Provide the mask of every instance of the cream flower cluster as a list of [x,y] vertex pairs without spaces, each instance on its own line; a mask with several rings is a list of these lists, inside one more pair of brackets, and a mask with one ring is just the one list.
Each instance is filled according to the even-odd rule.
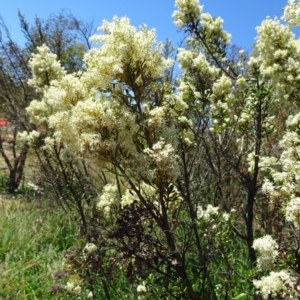
[[207,60],[204,54],[200,52],[201,53],[198,53],[193,50],[189,50],[181,48],[179,48],[178,59],[179,62],[182,68],[187,70],[190,69],[196,69],[199,74],[205,78],[208,78],[209,80],[213,80],[217,79],[220,72],[220,70],[209,62]]
[[[271,19],[269,18],[262,22],[261,26],[257,27],[257,33],[258,33],[255,46],[256,49],[255,56],[250,59],[249,64],[258,66],[261,73],[270,78],[274,88],[273,89],[275,98],[294,101],[295,95],[298,95],[298,87],[300,80],[299,70],[300,66],[299,58],[300,54],[300,43],[299,39],[296,39],[294,34],[289,26],[281,23],[279,19]],[[299,9],[294,11],[296,12],[300,10]]]
[[280,297],[280,299],[284,299],[293,300],[299,299],[300,293],[300,286],[297,285],[297,279],[290,271],[283,270],[279,272],[272,272],[267,276],[262,277],[260,280],[254,280],[254,285],[258,291],[259,294],[265,299],[270,299],[270,297]]
[[289,25],[293,27],[298,26],[300,25],[300,2],[297,0],[288,0],[288,2],[284,9],[283,20],[287,21]]
[[[271,170],[272,180],[266,179],[263,186],[263,191],[267,194],[271,201],[278,203],[279,200],[285,212],[286,220],[293,223],[296,228],[300,226],[300,182],[300,134],[299,130],[300,118],[300,114],[298,114],[289,117],[287,121],[287,130],[279,144],[283,150],[279,159]],[[270,161],[276,162],[274,159]]]
[[175,154],[175,150],[171,144],[167,143],[162,139],[156,143],[151,147],[153,148],[148,148],[144,149],[144,153],[146,153],[150,158],[157,168],[160,175],[164,174],[171,178],[175,178],[179,175],[178,174],[176,167],[177,155]]
[[79,295],[81,292],[82,288],[78,285],[75,286],[74,283],[69,281],[70,282],[67,282],[65,289],[70,293],[75,295]]
[[[137,152],[137,148],[147,139],[147,143],[154,144],[154,152],[159,150],[159,138],[166,139],[166,145],[160,155],[167,163],[168,159],[174,163],[174,155],[167,159],[165,155],[175,151],[174,126],[166,125],[166,118],[177,117],[187,106],[181,99],[172,97],[164,99],[164,88],[168,89],[167,84],[161,85],[155,82],[161,79],[165,72],[173,62],[163,57],[162,52],[163,45],[156,42],[156,32],[143,26],[138,30],[131,25],[128,18],[114,18],[113,22],[104,21],[100,28],[101,34],[93,36],[92,40],[100,45],[85,55],[86,72],[66,75],[54,56],[43,46],[38,53],[32,57],[32,67],[36,69],[34,80],[41,85],[46,72],[52,72],[46,87],[43,91],[43,97],[41,101],[33,100],[27,110],[33,123],[43,126],[48,135],[44,140],[44,150],[50,151],[57,144],[61,143],[74,155],[88,157],[98,156],[98,163],[111,161],[112,158],[124,163],[127,167],[134,166],[136,174],[143,178],[152,176],[150,170],[144,167],[151,161],[147,152],[141,151]],[[147,137],[140,134],[141,125],[148,130]],[[164,165],[161,158],[158,165]],[[136,120],[144,120],[139,125]],[[173,168],[168,168],[174,176]],[[144,117],[136,118],[138,113]],[[173,120],[167,124],[175,124]],[[49,68],[44,67],[48,62]],[[185,138],[189,139],[186,133]]]
[[[143,182],[139,184],[139,191],[143,198],[147,200],[148,202],[152,202],[156,201],[156,197],[157,193],[155,188],[144,182]],[[137,201],[139,200],[139,196],[134,191],[127,189],[126,188],[125,192],[122,197],[121,202],[122,207],[124,207],[127,205],[129,205],[135,201]]]
[[82,280],[79,276],[78,274],[74,274],[69,277],[69,280],[65,286],[65,289],[68,293],[79,296],[82,292],[82,290],[81,283],[82,285]]
[[92,254],[93,253],[97,250],[97,246],[95,244],[91,243],[87,243],[84,248],[84,250],[83,248],[84,253],[88,254]]
[[23,141],[27,141],[31,146],[35,146],[36,143],[40,135],[40,132],[34,130],[30,132],[29,133],[24,131],[24,132],[18,134],[18,138]]
[[[115,153],[117,147],[121,147],[122,151],[125,153],[135,152],[132,135],[133,135],[136,129],[135,117],[128,108],[120,106],[117,102],[112,99],[109,101],[102,97],[96,98],[89,98],[79,103],[72,110],[69,119],[68,127],[56,125],[56,129],[62,132],[71,127],[74,134],[78,137],[73,141],[77,141],[78,151],[81,153],[88,152],[93,153],[97,152],[99,156],[106,158],[111,154]],[[72,140],[68,142],[72,144]]]
[[120,197],[118,193],[118,190],[116,185],[108,184],[104,186],[102,194],[100,195],[99,200],[97,204],[97,208],[98,210],[103,212],[105,216],[109,216],[110,215],[111,207],[112,205],[120,203]]
[[197,213],[197,215],[198,219],[202,219],[206,221],[209,221],[214,218],[219,214],[219,208],[217,207],[215,207],[209,204],[206,209],[203,209],[202,206],[198,206]]
[[231,41],[231,35],[223,30],[223,19],[219,17],[213,17],[208,13],[204,13],[201,15],[201,19],[200,23],[202,27],[203,32],[205,32],[206,38],[212,42],[214,41],[216,37],[218,37],[220,42],[221,40],[224,45],[229,45]]
[[199,1],[197,0],[176,0],[175,5],[178,9],[178,10],[173,13],[174,22],[177,27],[181,28],[185,26],[185,25],[193,20],[198,17],[199,17],[202,11],[203,7],[199,5]]
[[29,84],[40,90],[44,89],[45,86],[49,86],[51,81],[59,79],[63,77],[66,73],[57,60],[57,56],[51,53],[48,47],[45,44],[37,48],[37,53],[33,54],[29,62],[29,64],[33,72],[33,78],[28,81]]
[[[115,17],[113,22],[104,21],[102,25],[99,29],[103,34],[94,35],[91,40],[95,43],[99,43],[101,47],[92,49],[85,57],[86,64],[88,69],[84,76],[84,80],[89,82],[95,88],[100,89],[111,90],[112,84],[112,80],[116,80],[130,87],[135,86],[136,90],[142,92],[142,88],[155,78],[161,77],[164,71],[172,65],[172,60],[164,58],[161,54],[163,45],[156,42],[156,35],[155,30],[151,30],[144,26],[137,32],[136,28],[130,25],[130,20],[124,17],[119,19]],[[136,98],[141,97],[138,93],[132,96]]]
[[212,93],[210,97],[211,102],[210,109],[213,121],[214,121],[215,131],[219,126],[223,127],[230,123],[231,120],[230,115],[232,110],[233,100],[233,93],[232,95],[233,89],[231,80],[227,76],[223,74],[218,80],[216,80],[212,87]]
[[266,19],[257,29],[258,37],[257,35],[256,47],[260,54],[261,66],[260,68],[262,72],[268,75],[282,74],[282,72],[286,70],[285,64],[288,63],[288,58],[292,58],[296,52],[297,48],[294,42],[294,35],[287,26],[281,24],[279,20]]
[[254,240],[253,245],[254,250],[256,250],[258,254],[257,264],[260,269],[264,271],[270,270],[273,266],[277,256],[278,256],[278,245],[274,239],[269,235],[266,235],[262,237]]

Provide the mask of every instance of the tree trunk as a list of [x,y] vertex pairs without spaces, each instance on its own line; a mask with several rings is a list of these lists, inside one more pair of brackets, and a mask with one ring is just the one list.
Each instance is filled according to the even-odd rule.
[[15,158],[14,163],[12,167],[9,171],[9,180],[8,180],[6,188],[9,193],[14,193],[19,186],[24,173],[24,169],[29,147],[28,143],[26,142],[23,146],[21,151],[18,157]]

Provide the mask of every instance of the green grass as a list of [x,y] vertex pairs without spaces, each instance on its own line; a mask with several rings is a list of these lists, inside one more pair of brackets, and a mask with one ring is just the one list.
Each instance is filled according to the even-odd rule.
[[58,209],[51,209],[46,202],[40,202],[39,204],[26,202],[18,199],[13,200],[0,200],[0,300],[13,299],[54,299],[49,293],[49,288],[53,282],[53,275],[57,270],[61,269],[61,262],[64,250],[76,244],[75,235],[75,225],[66,214]]

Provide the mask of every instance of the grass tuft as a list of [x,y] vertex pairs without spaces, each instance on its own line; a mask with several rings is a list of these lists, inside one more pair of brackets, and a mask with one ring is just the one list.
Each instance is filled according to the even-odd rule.
[[19,200],[9,200],[0,200],[0,300],[13,299],[38,299],[40,300],[53,299],[49,293],[49,289],[53,281],[53,276],[54,272],[61,268],[61,262],[64,250],[76,244],[75,235],[75,231],[76,225],[66,213],[57,209],[51,209],[50,205],[42,202],[38,203]]

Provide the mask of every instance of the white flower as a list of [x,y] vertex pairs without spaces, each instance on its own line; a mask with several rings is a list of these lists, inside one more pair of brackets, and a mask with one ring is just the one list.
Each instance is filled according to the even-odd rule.
[[165,116],[165,111],[164,107],[156,107],[149,112],[150,119],[149,117],[148,122],[149,126],[153,127],[157,127],[161,125],[163,123]]
[[293,197],[288,203],[286,207],[285,212],[286,220],[293,223],[297,226],[299,227],[300,225],[300,198],[298,197]]
[[104,186],[102,194],[99,198],[99,202],[97,204],[97,209],[104,212],[106,214],[104,215],[109,215],[110,210],[110,206],[119,202],[119,196],[118,189],[116,185],[115,185],[108,184]]
[[170,177],[177,177],[178,173],[177,174],[176,163],[178,157],[175,153],[175,150],[171,144],[167,143],[162,139],[161,140],[154,144],[151,149],[149,148],[144,149],[143,152],[147,154],[158,169],[160,171],[162,171]]
[[282,18],[283,20],[287,21],[290,26],[294,27],[299,25],[300,23],[300,6],[298,1],[293,0],[289,0],[287,5],[285,6],[284,10],[284,14]]
[[137,288],[137,292],[140,293],[146,293],[147,291],[146,287],[144,286],[146,285],[138,285]]
[[200,206],[199,206],[197,211],[197,215],[199,219],[202,219],[206,221],[210,221],[213,217],[218,215],[218,212],[219,208],[217,207],[213,207],[213,206],[209,204],[206,210],[202,210],[204,209]]
[[133,203],[134,201],[138,199],[138,197],[131,191],[126,189],[125,193],[122,197],[121,200],[121,204],[122,208]]
[[23,142],[27,141],[28,136],[28,132],[26,131],[22,131],[24,132],[19,132],[18,135],[18,139]]
[[217,101],[223,101],[232,94],[232,83],[230,79],[226,76],[223,74],[221,78],[216,81],[213,85],[212,89],[213,93],[211,97],[212,100]]
[[[255,47],[257,56],[256,60],[257,62],[256,67],[259,68],[261,73],[269,77],[271,83],[274,87],[273,91],[276,96],[284,99],[284,95],[289,94],[293,96],[290,86],[298,85],[298,80],[295,74],[299,74],[299,63],[298,59],[300,50],[299,45],[299,41],[295,39],[294,34],[289,26],[280,22],[280,20],[267,18],[257,29],[258,34]],[[253,64],[252,59],[250,59],[249,64]],[[289,81],[288,86],[286,83],[287,79]]]
[[76,286],[73,291],[73,293],[77,295],[81,293],[81,287],[80,286]]
[[246,81],[245,77],[241,76],[240,75],[237,79],[236,83],[238,83],[236,84],[242,87],[245,86],[246,82]]
[[184,27],[184,26],[194,18],[196,18],[200,16],[203,7],[199,5],[199,4],[198,0],[176,0],[175,4],[179,11],[175,11],[173,14],[174,19],[175,19],[174,23],[180,28]]
[[[142,87],[145,83],[145,77],[147,80],[160,77],[165,70],[173,63],[170,59],[166,59],[160,54],[163,46],[161,43],[156,43],[156,34],[155,30],[149,30],[146,26],[142,26],[139,31],[134,27],[130,25],[130,21],[127,17],[120,18],[114,17],[113,22],[103,21],[102,25],[99,29],[103,33],[92,36],[92,41],[101,44],[101,47],[95,48],[85,56],[86,62],[89,67],[87,71],[84,75],[85,80],[93,84],[94,88],[105,89],[110,89],[112,78],[128,84],[133,82]],[[136,69],[127,77],[128,66],[135,66]],[[140,76],[141,72],[148,76]]]
[[246,50],[242,49],[240,50],[239,51],[239,56],[244,56],[245,55],[245,51]]
[[278,255],[278,245],[274,239],[269,235],[265,236],[254,240],[252,248],[258,252],[257,264],[260,269],[264,271],[266,271],[272,268],[274,264],[275,260]]
[[90,254],[96,251],[97,250],[97,246],[95,244],[91,243],[87,243],[83,250],[84,252],[85,253]]
[[29,63],[32,69],[33,73],[33,78],[28,81],[29,84],[40,90],[42,90],[50,84],[54,80],[60,78],[66,74],[65,70],[61,66],[57,59],[56,54],[50,53],[50,49],[44,44],[37,48],[37,53],[34,54],[33,53]]
[[201,16],[201,20],[200,22],[203,28],[203,30],[207,36],[207,41],[205,42],[213,42],[214,38],[218,38],[221,43],[229,45],[231,41],[231,35],[223,30],[223,19],[219,17],[214,17],[212,16],[208,13],[202,13]]
[[225,222],[229,221],[230,217],[230,214],[226,213],[222,213],[224,214],[222,216]]
[[256,288],[264,299],[271,299],[268,297],[280,297],[280,299],[298,299],[299,295],[300,295],[297,289],[296,285],[297,281],[295,277],[293,277],[291,273],[285,270],[278,272],[272,272],[267,276],[262,277],[260,280],[254,280],[253,283]]
[[68,292],[72,292],[74,288],[74,283],[69,281],[68,283],[67,281],[66,289]]

